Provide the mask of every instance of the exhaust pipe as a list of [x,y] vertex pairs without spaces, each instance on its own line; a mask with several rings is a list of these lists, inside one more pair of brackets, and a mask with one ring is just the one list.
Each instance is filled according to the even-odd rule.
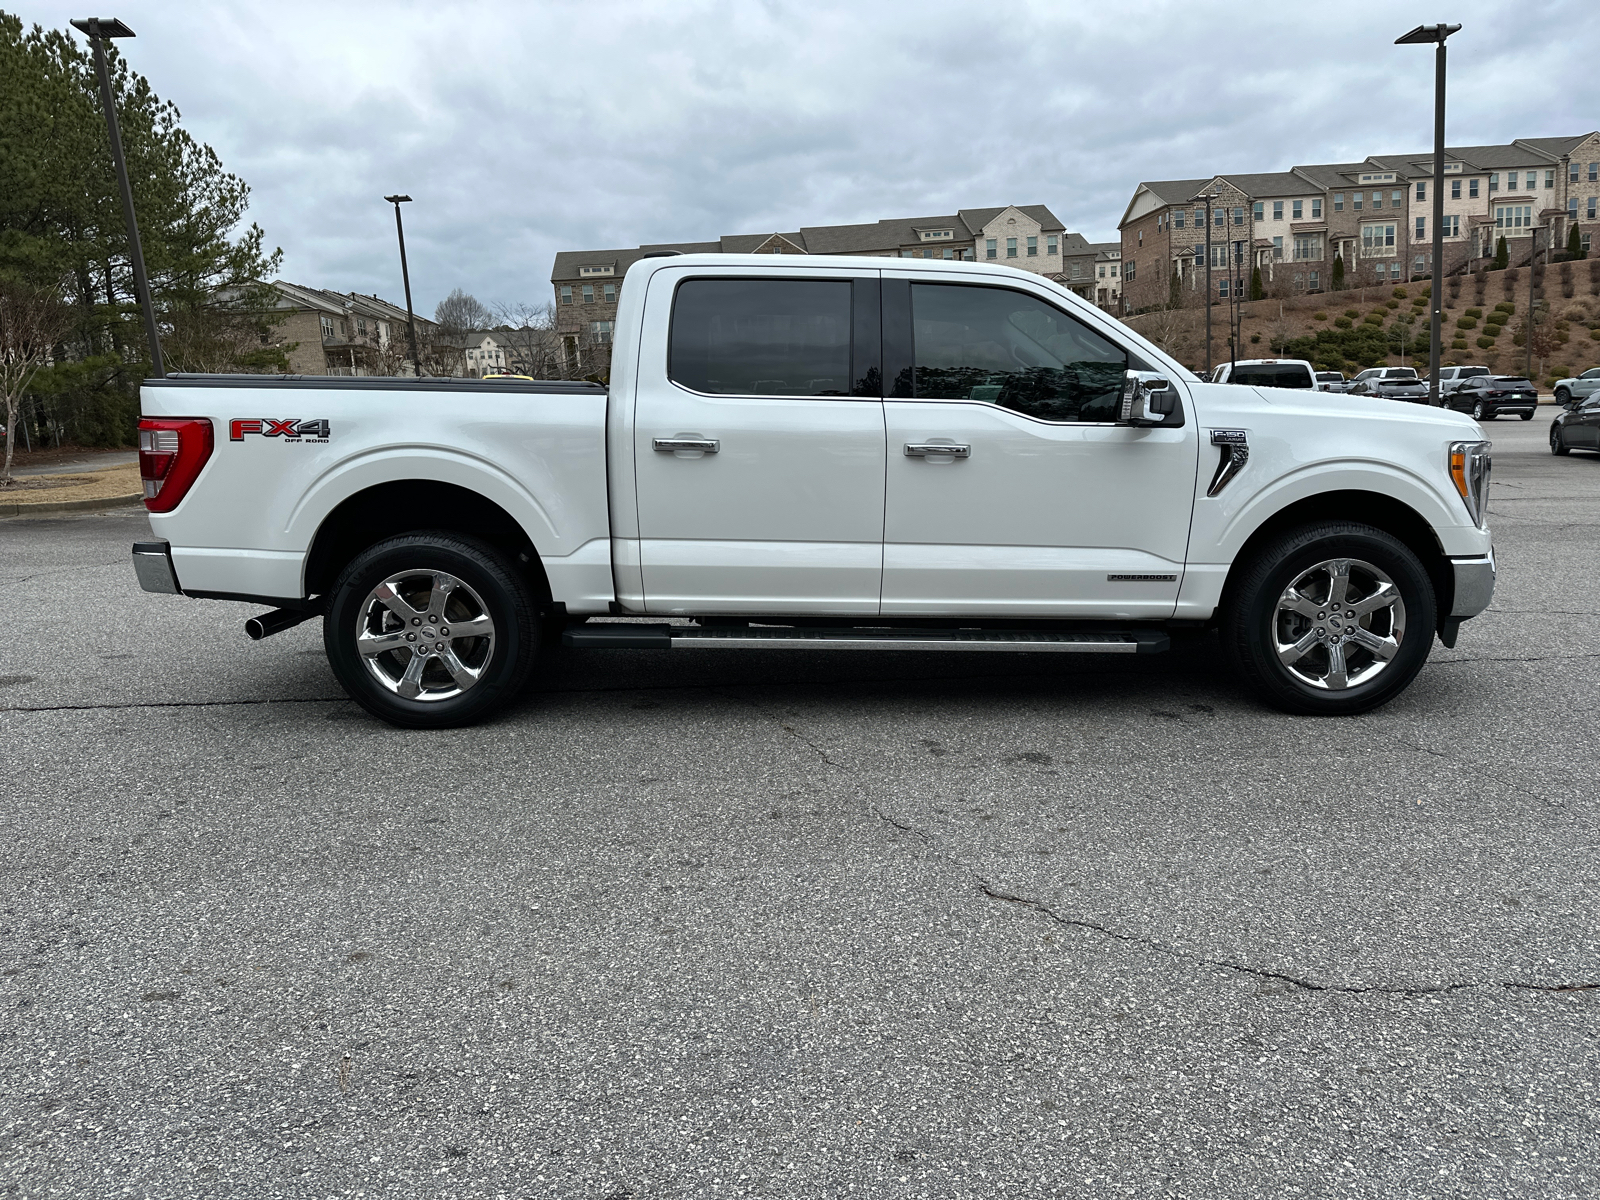
[[260,640],[284,631],[318,615],[317,611],[302,609],[285,609],[279,608],[249,619],[245,623],[245,631],[252,640]]

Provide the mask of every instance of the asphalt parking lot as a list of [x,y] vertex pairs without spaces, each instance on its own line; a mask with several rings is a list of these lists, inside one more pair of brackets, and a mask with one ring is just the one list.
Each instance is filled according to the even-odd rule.
[[241,632],[249,607],[141,594],[127,560],[143,511],[0,522],[7,627],[0,650],[0,1189],[5,1196],[401,1196],[633,1198],[695,1196],[1581,1197],[1600,1190],[1600,821],[1595,705],[1600,692],[1600,455],[1549,456],[1546,409],[1533,422],[1497,421],[1492,519],[1502,576],[1494,605],[1388,709],[1347,721],[1283,717],[1244,696],[1203,637],[1152,659],[1063,662],[1053,656],[596,653],[558,657],[514,712],[478,729],[418,734],[376,724],[339,694],[313,623],[256,645]]

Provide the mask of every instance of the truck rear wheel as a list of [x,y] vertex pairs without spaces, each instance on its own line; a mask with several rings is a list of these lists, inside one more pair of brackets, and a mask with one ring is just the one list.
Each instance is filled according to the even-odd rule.
[[447,728],[477,720],[515,695],[531,669],[538,642],[536,604],[520,574],[506,558],[488,544],[448,532],[419,532],[386,539],[361,552],[341,573],[332,590],[323,628],[328,662],[348,694],[371,713],[394,725],[412,728]]
[[1435,591],[1424,565],[1404,543],[1377,528],[1353,522],[1326,522],[1291,530],[1268,543],[1245,564],[1236,583],[1232,581],[1220,628],[1224,650],[1245,682],[1268,703],[1284,711],[1311,715],[1352,715],[1379,707],[1406,688],[1427,659],[1437,622]]

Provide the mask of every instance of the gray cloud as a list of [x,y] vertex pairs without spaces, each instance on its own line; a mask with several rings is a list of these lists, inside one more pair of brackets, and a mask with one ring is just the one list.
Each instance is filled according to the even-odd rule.
[[[226,6],[127,0],[116,10],[140,35],[124,47],[133,65],[182,110],[187,127],[254,187],[252,215],[286,251],[284,275],[307,284],[400,297],[392,218],[380,196],[398,188],[416,197],[405,213],[414,290],[422,312],[458,285],[486,300],[544,301],[556,250],[696,239],[1004,203],[1044,202],[1091,240],[1109,239],[1136,182],[1422,150],[1431,144],[1432,50],[1390,44],[1401,31],[1440,15],[1416,3],[1271,4],[1137,2],[1100,4],[681,0],[671,3],[310,4],[295,0]],[[1449,141],[1466,145],[1600,128],[1600,105],[1583,100],[1592,54],[1581,35],[1592,15],[1586,2],[1454,0]],[[79,10],[30,2],[11,6],[26,20],[62,27]]]

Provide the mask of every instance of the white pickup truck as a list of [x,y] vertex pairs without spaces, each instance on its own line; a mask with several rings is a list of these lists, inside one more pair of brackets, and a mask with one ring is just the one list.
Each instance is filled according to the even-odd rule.
[[145,590],[274,606],[246,624],[256,638],[321,615],[329,663],[354,700],[393,724],[435,728],[474,720],[516,694],[544,647],[698,650],[741,648],[1149,653],[1167,648],[1169,629],[1217,627],[1225,653],[1264,700],[1290,712],[1343,715],[1376,707],[1408,686],[1437,636],[1452,646],[1460,623],[1488,606],[1496,577],[1485,508],[1491,459],[1478,426],[1461,413],[1317,391],[1206,384],[1128,328],[1043,277],[985,264],[817,257],[661,255],[637,262],[625,276],[608,388],[587,384],[476,380],[175,375],[143,386],[140,458],[154,539],[134,545],[134,565]]

